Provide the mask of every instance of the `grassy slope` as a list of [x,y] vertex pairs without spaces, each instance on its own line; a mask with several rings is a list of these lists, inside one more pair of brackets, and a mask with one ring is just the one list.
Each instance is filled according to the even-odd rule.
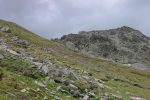
[[[109,89],[104,90],[107,91],[121,95],[125,98],[128,99],[128,95],[138,96],[150,99],[150,84],[149,86],[150,80],[150,72],[148,71],[144,71],[131,68],[124,67],[121,65],[114,64],[111,62],[107,61],[97,58],[90,57],[79,53],[78,52],[74,52],[66,48],[60,44],[44,39],[40,37],[13,23],[8,22],[1,20],[0,19],[0,23],[3,23],[9,25],[14,33],[20,37],[20,38],[28,40],[32,44],[29,49],[26,50],[31,54],[32,54],[34,49],[34,54],[36,54],[40,59],[44,59],[46,55],[47,56],[51,56],[67,65],[68,66],[78,69],[83,70],[85,70],[93,74],[93,76],[99,79],[106,80],[107,80],[105,84],[106,84],[112,88]],[[4,72],[5,77],[4,80],[0,81],[1,86],[0,89],[6,89],[6,91],[12,91],[16,92],[13,94],[16,94],[19,92],[13,90],[16,90],[10,86],[9,87],[9,82],[13,82],[15,80],[18,82],[14,82],[20,84],[20,87],[31,87],[35,85],[32,78],[30,79],[27,77],[23,76],[19,76],[15,73],[10,71],[10,70],[3,68],[1,68]],[[27,86],[23,86],[23,84],[17,81],[19,81],[23,80]],[[7,98],[1,92],[0,94],[0,98]],[[3,34],[1,31],[0,36],[4,36],[4,32]],[[30,81],[29,84],[26,80]],[[5,37],[9,39],[9,36]],[[17,63],[16,66],[20,66]],[[31,97],[32,95],[32,91],[30,95]],[[8,59],[8,63],[10,62]],[[19,95],[23,95],[21,94],[19,93]],[[58,93],[58,95],[62,95],[60,94]],[[13,47],[16,48],[18,47]],[[39,80],[41,79],[40,77]]]

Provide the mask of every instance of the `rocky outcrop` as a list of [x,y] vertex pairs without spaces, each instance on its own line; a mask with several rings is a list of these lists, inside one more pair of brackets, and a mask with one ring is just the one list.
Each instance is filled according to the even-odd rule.
[[12,40],[16,45],[26,48],[29,46],[29,42],[28,41],[23,39],[19,39],[19,37],[18,36],[14,36],[14,38],[13,36],[11,40]]
[[0,31],[8,33],[11,33],[10,27],[7,25],[0,25]]
[[58,40],[57,41],[63,44],[69,48],[73,49],[73,50],[82,52],[87,54],[87,53],[95,56],[102,57],[107,59],[112,60],[115,62],[126,64],[130,64],[139,63],[143,64],[150,65],[150,38],[144,35],[139,31],[131,28],[129,27],[123,26],[123,27],[115,29],[106,30],[98,31],[88,31],[90,32],[82,31],[78,33],[80,34],[72,34],[66,35],[62,37]]

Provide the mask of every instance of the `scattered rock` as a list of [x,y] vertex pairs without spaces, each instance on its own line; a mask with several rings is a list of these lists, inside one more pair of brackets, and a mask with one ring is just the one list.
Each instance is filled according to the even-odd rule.
[[16,97],[16,95],[14,95],[14,94],[1,89],[0,88],[1,93],[5,93],[7,97]]
[[12,39],[12,41],[17,41],[19,39],[18,36],[13,36]]
[[7,46],[5,44],[1,44],[3,45],[0,45],[0,50],[7,50]]
[[23,93],[28,91],[26,89],[22,89],[21,92],[23,92]]
[[100,83],[104,84],[105,82],[99,79],[95,79],[95,82],[96,80],[99,84]]
[[90,78],[87,76],[83,76],[81,77],[87,80]]
[[58,91],[61,91],[61,86],[59,86],[55,89]]
[[57,91],[68,94],[68,92],[67,91],[62,89],[62,86],[58,86],[56,89]]
[[4,39],[0,37],[0,45],[4,44]]
[[120,96],[113,94],[109,93],[105,93],[105,96],[100,99],[103,100],[124,100],[122,96]]
[[34,64],[35,65],[39,68],[37,69],[41,69],[41,68],[43,64],[44,63],[37,62],[33,62]]
[[70,100],[70,97],[72,96],[66,96],[66,100]]
[[8,52],[14,55],[20,56],[22,54],[17,53],[17,52],[10,49],[7,49]]
[[123,97],[118,95],[112,94],[113,95],[111,96],[117,100],[123,100]]
[[41,70],[43,71],[46,76],[49,72],[49,67],[45,65],[43,66],[42,66]]
[[41,82],[35,81],[36,84],[40,86],[45,88],[47,86],[45,85]]
[[140,97],[130,97],[131,100],[148,100]]
[[52,83],[55,83],[54,79],[52,79],[48,80]]
[[99,82],[98,86],[103,89],[104,88],[105,88],[104,84],[100,83]]
[[92,98],[95,98],[96,94],[95,96],[95,93],[89,92],[88,96]]
[[79,90],[75,90],[77,91],[73,91],[73,97],[78,98],[76,97],[80,97],[80,93],[81,94]]
[[[18,53],[20,55],[25,55],[25,51],[21,49],[17,49],[16,51],[15,49],[16,53]],[[30,61],[31,61],[31,60],[30,59]]]
[[17,36],[13,36],[11,40],[18,45],[23,47],[26,48],[29,46],[29,42],[27,40],[19,39],[19,37]]
[[63,100],[57,96],[55,96],[55,100]]
[[98,88],[98,84],[95,82],[89,82],[90,86],[90,89],[93,89]]
[[68,88],[70,89],[68,90],[74,90],[72,91],[78,90],[78,87],[74,86],[76,85],[70,84],[69,84]]
[[4,57],[1,53],[0,55],[0,59],[3,59]]
[[71,83],[69,80],[64,80],[63,83],[66,87],[67,86]]
[[46,82],[47,81],[50,80],[50,77],[46,76],[48,77],[45,77]]
[[85,95],[82,100],[88,100],[89,98],[89,96],[87,95]]
[[28,91],[31,89],[28,87],[25,89]]
[[40,92],[41,91],[38,87],[36,90],[36,92]]
[[57,76],[59,77],[63,77],[65,73],[63,71],[59,70]]
[[35,59],[33,57],[29,56],[30,57],[26,57],[26,60],[33,61]]
[[17,39],[19,40],[15,40],[15,43],[19,45],[25,47],[23,48],[27,48],[29,46],[29,42],[27,40]]
[[55,78],[54,81],[54,82],[58,83],[62,83],[62,82],[59,78]]
[[49,100],[48,99],[45,95],[43,99],[45,100]]
[[84,93],[88,93],[89,90],[87,89],[83,90],[86,92]]

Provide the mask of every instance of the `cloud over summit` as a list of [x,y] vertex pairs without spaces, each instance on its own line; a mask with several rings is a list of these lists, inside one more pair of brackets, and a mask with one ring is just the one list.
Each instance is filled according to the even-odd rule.
[[19,24],[44,37],[49,38],[59,37],[67,33],[77,32],[81,30],[97,30],[113,28],[117,27],[124,26],[124,25],[132,27],[142,31],[146,35],[150,36],[150,27],[149,29],[150,23],[150,12],[149,14],[150,8],[150,1],[148,0],[0,0],[0,18],[10,20],[15,22]]

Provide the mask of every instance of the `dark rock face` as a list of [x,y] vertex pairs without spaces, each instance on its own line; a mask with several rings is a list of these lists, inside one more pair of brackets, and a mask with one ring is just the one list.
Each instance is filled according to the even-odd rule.
[[131,64],[139,62],[142,63],[150,65],[150,38],[144,35],[139,31],[131,28],[129,27],[123,26],[123,27],[115,29],[106,30],[98,31],[91,31],[87,32],[83,31],[79,32],[79,34],[71,34],[63,36],[62,38],[58,40],[58,41],[62,43],[68,47],[76,51],[79,51],[85,53],[91,54],[97,56],[98,56],[112,60],[116,62],[122,63],[125,64]]

